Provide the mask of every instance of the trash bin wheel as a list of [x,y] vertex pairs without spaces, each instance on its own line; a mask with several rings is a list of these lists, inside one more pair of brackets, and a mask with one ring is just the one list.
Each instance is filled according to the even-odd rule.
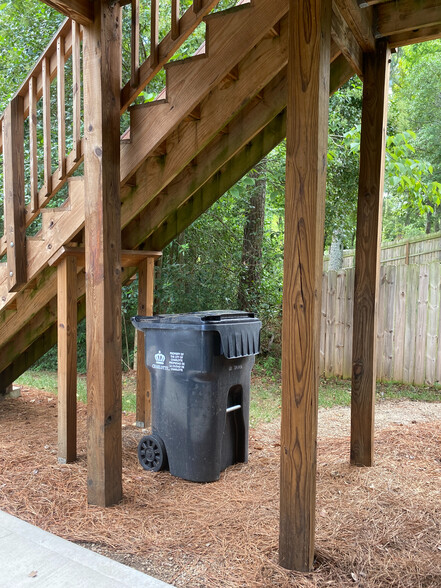
[[138,445],[138,458],[141,465],[145,470],[156,472],[166,468],[167,460],[165,447],[163,441],[156,435],[143,436]]

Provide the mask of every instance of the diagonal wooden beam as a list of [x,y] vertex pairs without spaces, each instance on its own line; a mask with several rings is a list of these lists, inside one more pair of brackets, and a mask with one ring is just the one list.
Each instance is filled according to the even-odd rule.
[[375,47],[375,40],[373,32],[373,9],[369,7],[361,9],[358,0],[333,0],[333,6],[337,7],[363,51],[373,51]]
[[94,12],[93,2],[89,0],[41,0],[46,4],[76,21],[80,24],[88,26],[93,22]]
[[342,53],[352,66],[358,75],[362,78],[363,60],[363,52],[360,46],[336,4],[334,4],[333,7],[331,25],[332,25],[331,34],[332,39],[340,49]]
[[378,5],[375,9],[376,23],[376,38],[385,37],[432,26],[441,24],[441,3],[437,0],[426,0],[422,3],[421,0],[401,0],[398,2],[392,2]]

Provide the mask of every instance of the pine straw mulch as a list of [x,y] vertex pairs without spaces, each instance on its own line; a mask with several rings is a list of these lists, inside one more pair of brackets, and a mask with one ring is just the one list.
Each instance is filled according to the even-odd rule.
[[79,406],[79,460],[76,464],[59,465],[56,458],[56,399],[44,392],[23,389],[21,399],[0,401],[0,508],[57,535],[91,548],[177,586],[194,587],[291,587],[358,586],[441,587],[441,421],[407,426],[394,426],[377,434],[375,468],[356,468],[348,466],[348,438],[319,438],[317,495],[316,566],[313,574],[299,574],[286,571],[277,564],[279,447],[277,426],[264,425],[250,432],[250,463],[233,466],[223,473],[220,481],[212,484],[194,484],[177,479],[164,472],[153,474],[144,472],[137,462],[137,442],[143,433],[132,426],[133,415],[125,415],[123,454],[124,498],[119,505],[106,509],[88,505],[86,497],[85,406]]

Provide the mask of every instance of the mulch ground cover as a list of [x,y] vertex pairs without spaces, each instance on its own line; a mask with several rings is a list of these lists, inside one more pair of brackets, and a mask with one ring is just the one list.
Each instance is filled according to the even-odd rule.
[[441,421],[393,427],[376,434],[376,465],[371,468],[355,468],[348,464],[349,438],[320,438],[318,452],[316,556],[314,573],[306,574],[289,572],[278,565],[279,467],[279,433],[277,424],[263,425],[250,431],[250,462],[228,468],[217,483],[197,484],[174,478],[168,472],[145,473],[137,462],[137,442],[144,433],[133,426],[134,415],[125,415],[123,433],[123,471],[124,499],[116,506],[105,509],[87,504],[86,475],[86,407],[79,405],[78,447],[79,459],[75,464],[57,464],[57,398],[40,391],[24,388],[21,399],[0,401],[0,509],[71,541],[81,544],[179,587],[256,587],[393,586],[411,588],[441,587]]

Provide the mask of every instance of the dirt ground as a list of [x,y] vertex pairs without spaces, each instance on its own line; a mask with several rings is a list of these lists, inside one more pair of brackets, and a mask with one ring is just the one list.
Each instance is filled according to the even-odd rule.
[[371,468],[354,468],[349,465],[349,409],[340,408],[320,410],[318,450],[316,558],[313,574],[291,573],[278,566],[278,534],[279,422],[264,424],[250,431],[250,456],[248,464],[239,464],[227,469],[216,484],[195,484],[174,478],[167,472],[145,473],[137,462],[137,443],[143,433],[133,426],[134,415],[124,415],[123,444],[123,472],[124,498],[120,504],[106,509],[88,505],[86,489],[86,408],[79,406],[79,460],[73,464],[57,464],[56,398],[43,392],[24,388],[20,399],[0,401],[0,509],[67,539],[83,545],[179,587],[198,588],[260,587],[391,586],[411,588],[441,587],[441,405],[410,402],[381,402],[377,405],[376,465]]

